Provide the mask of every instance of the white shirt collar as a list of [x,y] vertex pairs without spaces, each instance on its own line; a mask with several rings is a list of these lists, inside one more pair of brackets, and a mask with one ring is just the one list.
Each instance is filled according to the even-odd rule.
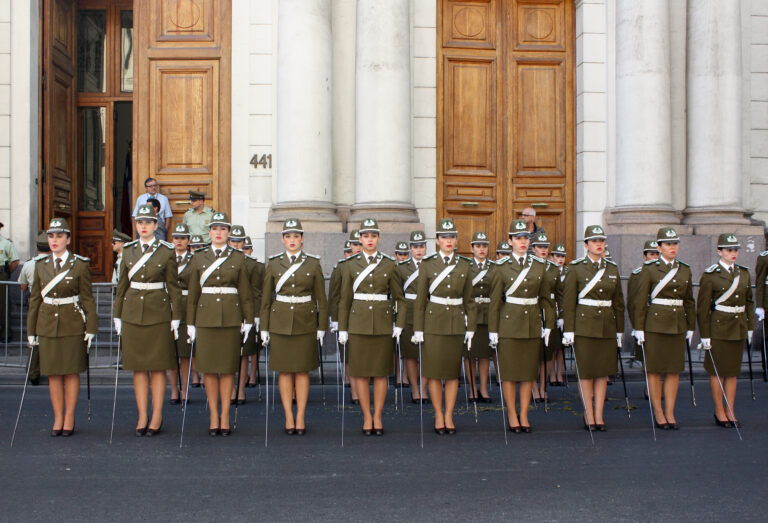
[[527,260],[528,254],[527,252],[520,255],[519,255],[513,251],[513,252],[511,256],[515,261],[519,262],[521,257],[523,258],[523,262],[524,264]]
[[141,249],[144,250],[144,245],[149,245],[150,247],[155,244],[156,239],[154,236],[150,242],[144,242],[143,240],[139,239]]
[[662,263],[666,264],[664,265],[669,265],[674,263],[674,261],[670,261],[665,258],[664,256],[660,255],[660,257],[659,257]]
[[452,263],[454,255],[454,253],[449,254],[451,255],[446,255],[446,254],[441,251],[440,250],[439,254],[441,261],[445,261],[445,257],[447,256],[448,258],[448,264]]
[[586,257],[590,262],[594,264],[595,263],[602,264],[603,258],[601,257],[597,259],[599,260],[594,260],[588,252],[586,255]]
[[55,254],[53,254],[53,261],[55,265],[57,258],[62,260],[61,265],[62,267],[65,264],[69,257],[69,251],[65,250],[63,254],[60,257]]
[[488,260],[486,257],[486,260],[482,262],[480,261],[476,258],[474,258],[475,263],[479,266],[482,264],[486,265],[488,264]]
[[296,261],[297,260],[301,258],[302,253],[301,249],[294,254],[293,255],[285,251],[285,255],[288,260],[290,261],[291,256],[295,256]]
[[719,261],[720,265],[728,271],[733,267],[733,264],[729,264],[723,261],[722,258]]

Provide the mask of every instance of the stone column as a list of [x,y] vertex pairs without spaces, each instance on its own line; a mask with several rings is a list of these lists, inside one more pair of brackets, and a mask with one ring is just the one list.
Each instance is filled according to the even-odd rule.
[[305,230],[317,230],[327,232],[342,231],[333,203],[331,86],[332,64],[331,0],[279,0],[278,7],[277,94],[277,135],[276,148],[277,203],[271,207],[269,231],[280,231],[279,223],[288,216],[296,216],[302,220]]
[[669,8],[667,0],[617,0],[616,7],[616,151],[615,207],[608,212],[607,223],[612,233],[648,234],[654,232],[662,224],[679,223],[679,217],[672,206],[671,135],[671,98]]
[[697,226],[697,231],[705,224],[750,224],[749,219],[745,217],[743,205],[742,168],[742,70],[740,1],[688,0],[687,22],[687,204],[684,221]]
[[411,159],[411,122],[410,39],[409,0],[358,0],[356,18],[356,117],[355,202],[349,218],[350,223],[357,223],[362,216],[374,215],[382,222],[417,222],[418,218],[412,200]]

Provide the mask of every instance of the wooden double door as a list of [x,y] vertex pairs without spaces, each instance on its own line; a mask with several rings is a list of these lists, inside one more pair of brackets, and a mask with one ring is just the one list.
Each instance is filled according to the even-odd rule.
[[205,191],[209,205],[228,211],[230,199],[230,107],[231,3],[227,0],[44,0],[41,5],[41,85],[39,219],[41,230],[53,216],[67,218],[73,231],[73,250],[90,258],[94,281],[107,281],[111,276],[113,260],[111,241],[113,228],[133,235],[132,215],[135,199],[145,191],[144,182],[149,176],[158,179],[161,193],[169,198],[176,223],[189,206],[189,189]]
[[524,208],[533,207],[537,213],[536,222],[546,230],[551,242],[564,242],[571,253],[574,246],[574,165],[575,161],[574,0],[438,0],[437,85],[437,215],[453,217],[460,231],[459,249],[469,253],[471,235],[478,230],[486,231],[494,242],[506,239],[510,221],[519,217]]

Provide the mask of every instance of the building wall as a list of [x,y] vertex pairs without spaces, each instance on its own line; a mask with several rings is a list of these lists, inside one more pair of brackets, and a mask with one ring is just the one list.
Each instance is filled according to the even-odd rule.
[[744,150],[747,158],[744,180],[750,180],[749,193],[745,200],[747,206],[756,212],[752,218],[763,221],[768,221],[768,2],[761,0],[742,1],[742,17],[745,21],[744,30],[744,50],[745,60],[744,67],[747,72],[744,79],[745,103],[745,138],[750,146]]

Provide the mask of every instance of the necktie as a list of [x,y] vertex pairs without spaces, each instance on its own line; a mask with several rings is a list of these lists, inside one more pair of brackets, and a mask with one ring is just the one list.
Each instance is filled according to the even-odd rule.
[[520,257],[518,260],[519,263],[521,267],[524,266],[524,262],[525,258],[524,257]]
[[290,263],[293,264],[295,263],[296,256],[295,255],[291,255],[290,258]]
[[149,248],[150,245],[148,244],[143,244],[142,246],[144,254],[145,253],[146,253]]
[[482,262],[478,264],[478,267],[481,272],[483,269],[483,265],[484,265]]
[[57,273],[61,270],[62,262],[61,258],[56,258],[55,262],[55,266],[56,272]]
[[177,263],[181,263],[183,257],[181,255],[177,255]]
[[673,266],[673,263],[669,263],[667,264],[669,269],[671,270]]
[[729,274],[733,275],[733,266],[729,266],[729,270],[728,268]]
[[374,259],[374,256],[370,255],[372,256],[368,256],[368,263],[369,265],[373,263]]
[[600,267],[600,263],[598,262],[594,262],[594,266],[596,270],[599,270]]
[[449,262],[449,260],[450,258],[448,256],[444,256],[444,262],[447,266]]
[[221,249],[215,249],[215,254],[217,258],[219,257],[221,253]]

